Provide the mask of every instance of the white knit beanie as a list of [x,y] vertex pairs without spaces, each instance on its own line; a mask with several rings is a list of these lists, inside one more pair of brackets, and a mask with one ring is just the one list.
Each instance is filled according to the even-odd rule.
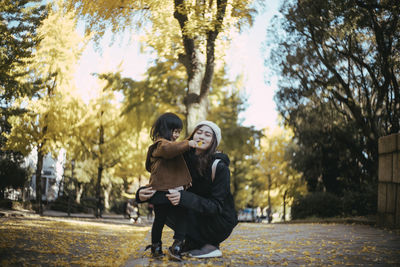
[[214,123],[210,121],[205,120],[205,121],[198,122],[195,126],[195,128],[196,128],[201,125],[205,125],[211,128],[215,134],[217,141],[217,146],[219,145],[222,137],[221,134],[221,129]]

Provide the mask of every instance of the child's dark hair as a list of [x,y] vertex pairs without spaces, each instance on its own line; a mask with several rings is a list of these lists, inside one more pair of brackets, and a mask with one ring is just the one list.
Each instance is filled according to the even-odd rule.
[[153,141],[157,140],[159,138],[163,138],[169,140],[171,140],[173,130],[178,129],[182,129],[183,125],[182,121],[176,114],[168,112],[169,113],[165,113],[158,117],[158,118],[153,125],[150,132],[150,136]]

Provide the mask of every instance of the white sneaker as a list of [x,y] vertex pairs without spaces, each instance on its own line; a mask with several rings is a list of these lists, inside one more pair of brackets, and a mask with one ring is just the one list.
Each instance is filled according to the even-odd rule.
[[198,249],[192,250],[188,252],[188,256],[196,258],[205,258],[220,257],[222,256],[222,252],[216,247],[212,245],[208,244],[206,244],[200,249]]

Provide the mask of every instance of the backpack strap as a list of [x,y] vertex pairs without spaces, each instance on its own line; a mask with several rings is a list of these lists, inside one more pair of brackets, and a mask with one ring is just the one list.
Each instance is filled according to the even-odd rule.
[[211,176],[213,182],[215,178],[216,170],[217,166],[220,160],[221,159],[218,159],[214,160],[214,161],[212,165],[212,174]]

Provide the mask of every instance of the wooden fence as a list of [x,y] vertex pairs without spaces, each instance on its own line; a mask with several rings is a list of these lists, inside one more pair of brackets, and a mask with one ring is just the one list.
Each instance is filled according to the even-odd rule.
[[379,150],[379,173],[378,196],[378,224],[383,226],[400,227],[400,133],[398,134],[394,134],[380,138],[378,144],[379,142],[378,152]]

